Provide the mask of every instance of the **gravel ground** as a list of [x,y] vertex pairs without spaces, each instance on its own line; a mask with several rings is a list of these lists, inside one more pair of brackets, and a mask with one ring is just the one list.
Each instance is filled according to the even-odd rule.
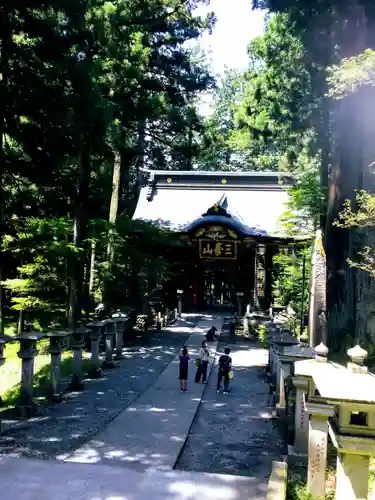
[[[159,375],[172,360],[181,348],[191,333],[190,328],[184,332],[170,332],[167,328],[156,337],[152,338],[149,347],[135,346],[126,348],[124,352],[125,358],[117,368],[105,371],[103,379],[86,381],[84,393],[68,393],[63,403],[51,405],[43,410],[43,416],[21,422],[0,437],[0,454],[48,459],[55,458],[71,453],[104,429],[106,425],[145,391],[156,380]],[[200,318],[196,317],[194,323]]]
[[[271,397],[268,392],[268,387],[264,380],[264,365],[267,359],[266,351],[256,345],[237,340],[236,345],[230,345],[234,368],[229,395],[216,394],[217,368],[213,369],[203,397],[203,401],[197,414],[188,439],[176,468],[182,470],[254,477],[266,487],[271,468],[272,460],[280,460],[284,451],[283,441],[271,417],[272,407]],[[223,352],[226,343],[220,342],[218,351]]]

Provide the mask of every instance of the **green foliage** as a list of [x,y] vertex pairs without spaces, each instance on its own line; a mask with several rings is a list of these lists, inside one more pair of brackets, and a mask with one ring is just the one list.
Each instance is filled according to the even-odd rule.
[[267,349],[268,347],[268,342],[267,329],[266,325],[262,324],[257,324],[255,328],[255,334],[263,348]]
[[[306,311],[308,296],[308,287],[311,257],[311,253],[309,249],[305,249],[301,250],[295,249],[294,255],[289,252],[281,250],[273,259],[274,264],[273,273],[273,296],[276,303],[285,306],[291,307],[296,313],[296,326],[299,327],[299,320],[302,312]],[[303,280],[303,261],[305,258],[305,273],[304,294],[302,298]],[[301,309],[303,306],[303,311]]]
[[[1,101],[4,105],[0,121],[2,175],[0,196],[3,201],[1,217],[1,279],[6,290],[5,305],[17,310],[33,311],[43,309],[59,315],[69,314],[74,320],[82,309],[91,309],[93,300],[101,296],[108,285],[111,298],[133,300],[136,288],[144,288],[143,293],[155,283],[167,279],[169,268],[163,253],[170,240],[165,233],[147,225],[135,226],[125,214],[131,215],[138,187],[139,167],[151,165],[164,168],[186,168],[186,151],[193,156],[191,138],[202,126],[194,108],[197,94],[213,85],[203,54],[189,49],[190,43],[213,26],[213,15],[202,18],[196,12],[202,1],[154,0],[147,2],[139,0],[63,0],[58,4],[46,1],[29,4],[16,0],[5,5],[2,11],[2,70]],[[121,167],[115,220],[119,216],[113,227],[107,223],[112,195],[114,160],[120,158]],[[114,260],[108,258],[109,235],[114,238]],[[141,286],[138,275],[147,275]]]
[[363,228],[375,225],[375,195],[363,190],[356,191],[356,209],[354,212],[351,200],[346,200],[342,209],[339,215],[339,219],[334,222],[336,226],[344,228]]
[[231,142],[231,138],[235,125],[235,118],[236,108],[243,98],[243,92],[244,80],[243,76],[234,70],[226,69],[225,73],[218,83],[214,98],[212,113],[210,117],[206,119],[203,136],[201,142],[200,152],[197,162],[198,168],[202,170],[242,170],[247,168],[248,160],[244,155],[244,151]]
[[[375,227],[375,195],[363,190],[361,190],[356,192],[356,200],[357,210],[354,212],[351,200],[346,200],[337,220],[333,221],[335,226],[345,229],[353,229],[357,231],[367,227]],[[375,277],[375,249],[365,245],[358,253],[359,260],[347,259],[348,264],[353,267],[369,273],[373,277]]]
[[249,70],[242,76],[228,70],[218,89],[212,116],[205,121],[207,144],[202,148],[200,168],[271,171],[288,171],[296,177],[296,185],[290,189],[291,198],[284,219],[287,230],[292,234],[300,233],[303,228],[304,234],[310,234],[319,223],[326,192],[321,186],[320,171],[322,153],[318,143],[318,136],[314,123],[314,114],[318,101],[313,86],[313,72],[307,63],[302,40],[294,34],[294,27],[287,14],[277,14],[268,20],[267,29],[263,35],[253,40],[249,45]]
[[340,99],[366,85],[375,86],[375,51],[367,48],[365,51],[357,56],[342,59],[338,65],[334,65],[328,68],[329,96],[336,99]]

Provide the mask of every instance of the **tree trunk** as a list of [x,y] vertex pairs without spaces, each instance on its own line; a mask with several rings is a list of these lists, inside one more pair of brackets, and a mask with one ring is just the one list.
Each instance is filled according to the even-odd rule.
[[1,261],[0,263],[0,335],[4,334],[5,325],[4,324],[4,288],[2,284],[1,284],[4,278],[3,277],[3,267]]
[[[91,171],[90,152],[90,147],[86,144],[82,152],[77,183],[76,192],[74,203],[73,226],[73,243],[77,248],[81,247],[83,242],[87,235],[87,221],[86,204],[88,197]],[[71,272],[68,322],[70,328],[74,329],[81,317],[82,307],[82,296],[84,277],[84,271],[85,259],[81,253],[74,253]]]
[[[8,8],[4,5],[2,9],[2,17],[3,23],[0,34],[0,73],[2,77],[2,82],[0,86],[0,108],[1,112],[0,127],[0,241],[2,241],[4,230],[4,216],[5,208],[4,185],[4,166],[6,163],[5,143],[8,108],[9,103],[7,97],[7,90],[9,75],[8,57],[12,42],[12,34],[11,21],[9,17]],[[4,288],[1,283],[4,278],[3,272],[5,268],[5,255],[0,246],[0,334],[4,334]]]
[[138,154],[136,164],[136,168],[135,177],[137,180],[140,169],[140,168],[144,167],[144,163],[146,138],[146,123],[144,120],[140,122],[138,130],[138,148],[137,146]]
[[91,257],[90,261],[89,278],[89,291],[90,295],[92,294],[94,285],[95,275],[96,252],[96,242],[97,241],[93,240],[91,246]]
[[109,263],[112,263],[114,259],[114,227],[116,223],[117,219],[119,203],[120,184],[121,178],[121,155],[117,150],[114,155],[113,173],[112,182],[111,203],[110,201],[109,220],[110,226],[108,238],[107,258]]
[[190,125],[188,132],[188,153],[186,159],[186,167],[185,165],[186,170],[191,171],[192,169],[192,150],[193,136],[193,132],[191,127]]

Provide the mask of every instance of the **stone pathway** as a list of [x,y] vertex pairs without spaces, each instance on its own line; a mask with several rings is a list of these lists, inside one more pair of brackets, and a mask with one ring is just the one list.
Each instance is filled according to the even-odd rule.
[[264,500],[265,497],[256,495],[257,487],[254,479],[221,475],[192,473],[177,471],[162,472],[158,471],[139,472],[117,466],[81,464],[6,457],[0,458],[0,470],[1,500],[162,500]]
[[81,393],[68,393],[64,402],[47,407],[43,411],[43,415],[18,424],[0,437],[0,455],[7,455],[31,457],[46,459],[64,457],[87,442],[94,436],[103,431],[108,424],[152,385],[177,354],[191,334],[192,329],[202,316],[197,315],[184,315],[185,320],[177,323],[163,330],[159,336],[152,339],[149,347],[135,346],[124,349],[125,358],[116,369],[105,371],[102,379],[85,381],[85,391]]
[[[64,403],[52,406],[43,416],[22,424],[0,437],[0,481],[3,500],[143,500],[151,497],[156,500],[265,500],[272,461],[281,459],[283,444],[271,418],[271,409],[268,388],[263,378],[263,367],[267,360],[267,352],[255,345],[238,343],[231,346],[234,365],[234,378],[229,395],[216,394],[217,368],[213,367],[207,386],[194,384],[194,362],[189,371],[189,389],[187,395],[179,392],[177,355],[182,345],[187,344],[193,356],[199,347],[204,334],[212,324],[221,325],[223,317],[215,316],[191,315],[162,333],[161,338],[153,340],[149,348],[136,347],[127,350],[127,357],[119,368],[106,372],[103,380],[91,381],[83,394],[73,394]],[[219,343],[219,351],[224,351],[225,339]],[[216,350],[216,343],[211,343],[211,349]],[[34,458],[57,459],[40,461]]]
[[[109,424],[103,432],[65,459],[70,462],[109,464],[130,467],[138,471],[155,470],[172,470],[178,458],[180,451],[186,440],[192,423],[199,406],[204,386],[194,383],[195,366],[194,360],[199,351],[204,335],[210,327],[216,326],[219,330],[223,322],[223,318],[219,316],[208,316],[201,318],[188,340],[186,345],[192,358],[189,369],[188,392],[182,394],[179,389],[178,372],[179,363],[178,356],[173,360],[155,382],[135,403],[131,405]],[[217,342],[210,343],[211,355],[215,355]]]
[[[267,352],[258,346],[238,341],[238,345],[230,345],[234,371],[234,377],[231,383],[230,392],[227,396],[216,394],[217,368],[212,371],[201,405],[176,469],[247,476],[255,478],[260,489],[266,490],[273,460],[281,461],[284,450],[283,442],[272,418],[271,397],[268,393],[268,387],[264,380],[263,368],[267,361]],[[218,352],[224,350],[225,344],[221,341]]]

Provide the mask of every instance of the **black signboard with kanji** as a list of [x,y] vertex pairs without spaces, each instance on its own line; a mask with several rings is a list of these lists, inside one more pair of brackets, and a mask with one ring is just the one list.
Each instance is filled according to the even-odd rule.
[[229,240],[208,240],[201,239],[199,242],[199,254],[200,258],[205,259],[212,259],[237,260],[237,241]]

